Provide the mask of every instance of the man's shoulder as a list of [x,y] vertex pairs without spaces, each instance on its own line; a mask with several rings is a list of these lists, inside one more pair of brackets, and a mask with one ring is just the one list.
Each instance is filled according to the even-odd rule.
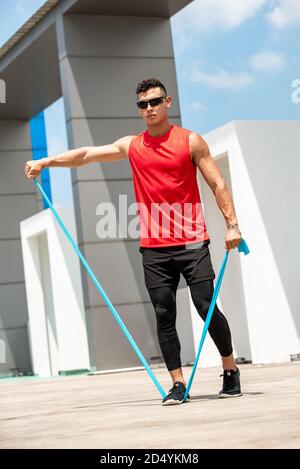
[[205,140],[203,138],[198,132],[190,130],[189,139],[190,143],[196,145],[201,145],[205,144]]
[[198,133],[193,130],[185,127],[174,124],[174,126],[176,129],[178,131],[188,135],[189,139],[193,139],[198,138],[196,137],[200,135]]
[[115,141],[114,143],[124,154],[128,155],[129,149],[132,142],[136,136],[137,135],[126,135],[128,136],[124,136]]
[[172,123],[174,124],[172,124],[174,128],[180,131],[185,132],[189,132],[189,133],[193,131],[185,127]]

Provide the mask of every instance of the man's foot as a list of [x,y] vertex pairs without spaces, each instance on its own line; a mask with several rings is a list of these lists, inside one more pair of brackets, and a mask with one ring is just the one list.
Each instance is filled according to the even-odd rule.
[[240,383],[240,373],[238,368],[235,370],[224,370],[224,373],[219,376],[223,376],[223,387],[221,391],[219,393],[219,398],[224,398],[237,397],[242,395]]
[[[175,405],[182,404],[184,401],[183,401],[186,389],[186,387],[183,382],[176,381],[173,386],[169,391],[168,395],[162,400],[162,405],[164,406],[171,405]],[[190,396],[188,395],[185,401],[185,402],[189,401],[190,400]]]

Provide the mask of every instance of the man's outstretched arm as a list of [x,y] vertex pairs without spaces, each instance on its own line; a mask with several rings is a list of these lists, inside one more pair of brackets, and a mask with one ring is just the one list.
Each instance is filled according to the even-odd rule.
[[241,234],[238,226],[238,222],[232,198],[225,181],[216,163],[212,157],[208,146],[204,139],[196,133],[192,132],[189,139],[191,154],[191,158],[198,167],[207,183],[215,195],[216,201],[224,217],[227,226],[227,230],[225,239],[226,249],[232,249],[238,246],[241,240]]
[[76,149],[67,151],[61,154],[51,157],[44,158],[39,160],[32,160],[26,162],[24,170],[25,176],[31,179],[36,178],[44,168],[59,167],[65,167],[76,168],[90,163],[99,162],[110,162],[127,158],[129,146],[134,136],[126,136],[118,140],[111,144],[92,147],[83,147]]

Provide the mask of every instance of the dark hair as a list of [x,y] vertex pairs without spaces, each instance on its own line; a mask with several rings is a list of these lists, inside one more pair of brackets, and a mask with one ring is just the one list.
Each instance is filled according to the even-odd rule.
[[145,80],[144,80],[137,85],[136,89],[136,93],[137,95],[142,92],[146,91],[151,88],[160,87],[161,89],[165,94],[166,97],[167,95],[167,91],[163,83],[161,83],[161,81],[155,78],[149,78]]

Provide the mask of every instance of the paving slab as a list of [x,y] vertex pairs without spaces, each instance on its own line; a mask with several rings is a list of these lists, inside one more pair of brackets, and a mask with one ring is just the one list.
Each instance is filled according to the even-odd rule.
[[[191,402],[176,406],[162,407],[160,396],[146,372],[142,370],[90,376],[84,375],[46,379],[30,378],[0,379],[0,448],[96,448],[100,449],[119,448],[133,449],[138,448],[154,449],[215,448],[300,448],[300,361],[281,364],[240,366],[243,389],[243,397],[231,399],[218,399],[217,394],[221,386],[220,368],[198,369],[191,394]],[[154,372],[166,391],[172,386],[166,368],[157,368]],[[184,373],[187,378],[192,368],[186,367]]]

